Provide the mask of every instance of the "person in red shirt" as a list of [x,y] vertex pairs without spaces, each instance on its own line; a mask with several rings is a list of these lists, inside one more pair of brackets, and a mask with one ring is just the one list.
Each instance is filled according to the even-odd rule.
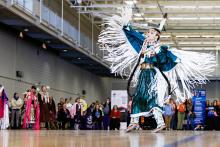
[[110,120],[110,130],[115,130],[115,129],[119,130],[120,128],[120,119],[121,113],[118,109],[117,105],[114,105],[112,110],[111,111],[111,116],[110,114],[111,119]]

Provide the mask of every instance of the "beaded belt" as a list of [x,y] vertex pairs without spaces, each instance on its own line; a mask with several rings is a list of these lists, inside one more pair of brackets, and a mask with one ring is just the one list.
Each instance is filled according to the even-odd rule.
[[154,65],[152,64],[146,63],[142,63],[141,65],[140,63],[141,69],[149,69],[154,68]]

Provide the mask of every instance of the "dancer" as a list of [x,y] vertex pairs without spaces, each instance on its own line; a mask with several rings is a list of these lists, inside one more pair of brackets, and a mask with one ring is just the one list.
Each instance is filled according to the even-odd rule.
[[27,128],[40,129],[40,109],[36,93],[36,87],[34,86],[32,86],[30,92],[27,93],[25,99],[26,103],[25,107],[26,105],[24,116],[23,123],[23,127],[24,129]]
[[[171,48],[165,45],[160,45],[160,35],[166,20],[167,15],[165,15],[159,25],[153,23],[141,24],[134,23],[131,21],[132,15],[132,9],[128,7],[122,9],[122,15],[115,15],[106,18],[104,25],[107,27],[100,33],[98,41],[101,49],[106,51],[109,53],[105,58],[111,65],[112,72],[124,76],[128,76],[128,93],[130,97],[133,97],[131,120],[127,130],[128,132],[139,128],[139,116],[148,116],[153,115],[157,123],[157,128],[152,132],[158,132],[166,127],[162,115],[162,109],[165,99],[170,98],[171,94],[176,95],[178,103],[184,101],[186,97],[190,98],[192,95],[191,90],[195,84],[202,84],[206,83],[207,77],[214,70],[215,64],[215,57],[211,54],[186,51]],[[136,87],[135,93],[130,95],[130,86]],[[139,32],[137,28],[147,29],[146,33]],[[179,78],[180,82],[177,82]]]
[[38,100],[40,107],[40,121],[41,127],[45,127],[47,129],[49,128],[48,123],[49,125],[49,111],[48,107],[49,99],[49,86],[42,85],[44,86],[41,87],[41,91],[38,94]]
[[0,85],[0,129],[3,130],[8,128],[9,126],[9,113],[8,102],[8,98],[5,92],[4,87],[3,85]]

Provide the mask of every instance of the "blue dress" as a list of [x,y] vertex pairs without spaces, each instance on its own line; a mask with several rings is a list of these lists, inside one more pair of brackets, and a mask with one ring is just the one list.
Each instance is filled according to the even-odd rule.
[[[162,109],[157,103],[157,91],[152,91],[150,94],[149,91],[151,82],[155,79],[156,72],[155,68],[150,68],[148,69],[142,69],[139,76],[137,85],[133,99],[132,104],[132,114],[137,114],[137,115],[143,112],[149,112],[152,108],[156,107]],[[153,64],[154,66],[162,71],[168,71],[175,67],[176,63],[175,61],[177,58],[172,52],[168,50],[168,46],[163,45],[161,46],[160,47],[160,51],[154,56],[149,58],[145,56],[144,62],[147,63]],[[123,29],[126,36],[128,40],[134,49],[139,53],[142,47],[145,37],[141,32],[136,31],[131,28],[131,26],[125,26]]]

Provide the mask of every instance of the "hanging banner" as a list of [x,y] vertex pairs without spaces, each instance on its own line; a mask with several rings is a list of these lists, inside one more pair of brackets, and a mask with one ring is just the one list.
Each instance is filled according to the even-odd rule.
[[196,118],[194,120],[195,125],[202,124],[204,125],[205,123],[205,116],[206,100],[206,90],[195,90],[194,93],[193,100],[192,98],[194,107],[194,112],[196,116]]
[[120,110],[124,110],[127,109],[128,98],[127,91],[125,90],[112,90],[111,93],[111,107],[113,108],[114,105],[117,105]]

